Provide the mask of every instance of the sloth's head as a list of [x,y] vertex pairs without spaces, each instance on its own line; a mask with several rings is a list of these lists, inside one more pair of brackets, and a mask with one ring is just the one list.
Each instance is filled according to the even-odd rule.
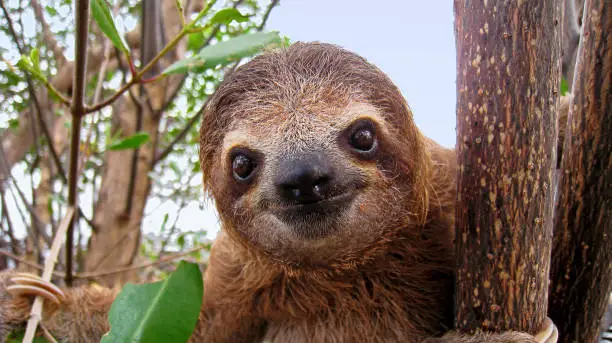
[[297,43],[288,48],[262,55],[243,65],[224,80],[209,103],[203,121],[200,153],[205,188],[214,198],[225,229],[231,237],[280,261],[288,263],[313,266],[353,263],[384,247],[398,229],[406,230],[423,220],[426,212],[426,176],[428,165],[423,139],[413,123],[412,115],[401,93],[385,74],[361,57],[333,45],[314,43]]

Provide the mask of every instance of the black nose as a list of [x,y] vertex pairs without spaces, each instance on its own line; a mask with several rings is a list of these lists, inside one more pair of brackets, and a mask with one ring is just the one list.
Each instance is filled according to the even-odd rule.
[[304,204],[317,202],[328,197],[333,185],[333,169],[328,159],[322,153],[311,153],[289,157],[281,162],[275,180],[275,184],[282,199],[293,202]]

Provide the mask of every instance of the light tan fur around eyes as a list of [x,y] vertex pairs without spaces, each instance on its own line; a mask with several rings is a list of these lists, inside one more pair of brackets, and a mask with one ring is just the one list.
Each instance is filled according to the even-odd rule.
[[[232,125],[235,129],[228,132],[223,139],[221,154],[223,167],[227,168],[227,155],[235,148],[242,147],[262,152],[266,158],[275,157],[278,153],[293,149],[299,149],[301,141],[312,143],[319,141],[322,146],[328,147],[336,142],[335,137],[359,119],[368,119],[376,123],[381,130],[380,134],[389,135],[388,125],[378,109],[370,104],[365,102],[351,101],[345,108],[334,113],[296,113],[289,115],[281,113],[270,113],[268,121],[254,123],[248,118],[238,118]],[[275,130],[271,124],[281,125],[281,130]],[[278,148],[282,146],[286,147],[285,151]],[[262,127],[272,129],[258,129]],[[251,126],[250,130],[244,129]]]

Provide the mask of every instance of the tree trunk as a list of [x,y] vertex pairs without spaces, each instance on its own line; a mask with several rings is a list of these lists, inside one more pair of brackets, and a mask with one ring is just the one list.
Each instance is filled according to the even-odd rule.
[[555,211],[554,262],[551,269],[551,293],[549,301],[550,315],[559,330],[560,342],[592,343],[597,341],[601,321],[607,305],[612,282],[612,91],[612,3],[606,0],[586,0],[583,22],[583,38],[580,43],[574,81],[573,94],[571,102],[561,165],[558,202]]
[[456,240],[457,257],[456,326],[460,331],[471,332],[480,329],[491,331],[517,330],[535,333],[541,326],[546,316],[549,266],[552,234],[553,190],[552,175],[556,152],[556,116],[561,65],[561,3],[556,0],[509,1],[505,2],[455,0],[455,31],[457,42],[457,126],[458,180]]
[[[86,271],[107,270],[130,265],[137,253],[140,240],[140,230],[145,206],[149,193],[151,183],[148,174],[151,169],[152,161],[154,156],[152,143],[148,142],[140,147],[138,153],[135,176],[132,183],[130,168],[134,150],[106,151],[104,161],[104,169],[99,193],[94,209],[93,222],[97,230],[92,233],[85,259],[85,267]],[[136,132],[137,107],[131,99],[122,98],[113,108],[113,126],[111,133],[122,132],[122,136],[130,136]],[[152,138],[157,130],[160,121],[152,117],[148,111],[144,111],[141,131],[148,133]],[[132,274],[127,273],[114,275],[97,281],[105,285],[118,285],[133,280]],[[129,187],[133,187],[132,198],[128,199]],[[132,203],[128,210],[128,202]]]

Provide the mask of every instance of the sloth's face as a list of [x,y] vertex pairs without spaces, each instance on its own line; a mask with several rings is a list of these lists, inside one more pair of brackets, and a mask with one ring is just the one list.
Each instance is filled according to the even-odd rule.
[[311,104],[297,108],[275,104],[242,104],[241,108],[256,108],[250,115],[236,118],[225,135],[216,155],[212,172],[213,193],[226,228],[238,234],[245,241],[275,258],[286,262],[313,265],[322,265],[361,258],[366,251],[393,231],[406,226],[411,219],[407,213],[412,193],[411,177],[401,171],[405,166],[401,154],[407,151],[400,148],[405,142],[400,131],[393,128],[378,109],[364,101],[344,101],[339,104]]

